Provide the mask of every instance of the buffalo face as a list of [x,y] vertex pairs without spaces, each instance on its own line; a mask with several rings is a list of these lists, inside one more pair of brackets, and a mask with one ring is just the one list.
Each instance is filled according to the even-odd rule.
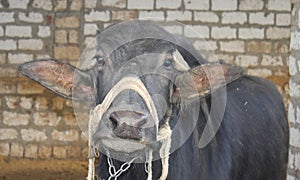
[[[191,63],[190,55],[182,54],[182,49],[188,52],[175,37],[153,23],[140,21],[133,21],[109,27],[97,36],[95,46],[90,57],[78,66],[82,69],[77,69],[68,64],[61,63],[55,60],[43,60],[26,63],[20,67],[20,72],[60,95],[79,101],[94,100],[92,108],[94,125],[90,130],[92,137],[92,145],[105,152],[114,152],[119,155],[118,158],[123,159],[124,153],[132,157],[150,149],[159,151],[164,141],[171,138],[172,132],[178,120],[180,106],[183,101],[192,101],[191,99],[208,95],[211,91],[223,86],[240,77],[242,73],[241,69],[230,65],[215,63],[211,63],[195,66],[196,62]],[[175,140],[180,140],[181,136],[178,132]],[[178,127],[180,133],[184,127]],[[180,122],[183,126],[188,122]],[[189,132],[194,128],[191,125]]]

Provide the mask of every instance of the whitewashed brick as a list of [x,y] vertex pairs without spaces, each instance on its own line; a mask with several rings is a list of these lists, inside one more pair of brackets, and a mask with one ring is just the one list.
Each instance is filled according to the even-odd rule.
[[121,8],[125,8],[126,6],[126,0],[102,0],[101,3],[103,6],[116,7]]
[[292,169],[295,169],[295,163],[294,165],[295,159],[294,153],[291,152],[291,150],[289,150],[289,155],[288,156],[289,158],[288,163],[288,167]]
[[291,76],[294,76],[297,72],[298,74],[297,61],[291,54],[289,57],[289,71]]
[[217,14],[213,12],[194,12],[194,20],[197,21],[204,22],[208,22],[215,23],[219,21],[219,18]]
[[241,53],[245,51],[245,43],[242,41],[231,41],[227,42],[220,42],[220,47],[221,51],[230,52],[239,52]]
[[27,9],[27,6],[29,2],[29,0],[8,0],[9,6],[9,8],[25,9]]
[[101,21],[106,22],[110,20],[110,12],[108,11],[95,11],[93,10],[89,13],[84,15],[85,21],[90,22]]
[[164,12],[162,11],[139,11],[139,19],[141,20],[145,20],[160,21],[164,21],[165,17],[164,16]]
[[235,64],[239,65],[239,66],[247,68],[250,67],[255,67],[259,65],[258,61],[258,57],[257,56],[245,55],[240,55],[236,57]]
[[[300,124],[300,107],[298,106],[297,105],[296,118],[296,123]],[[300,166],[299,165],[299,167],[300,167]]]
[[300,40],[299,42],[300,36],[300,32],[296,31],[295,31],[291,33],[291,37],[290,48],[293,50],[300,50]]
[[0,143],[0,156],[8,156],[9,154],[9,149],[10,151],[9,144],[10,143]]
[[195,25],[191,26],[192,25],[187,25],[185,26],[184,27],[184,34],[186,37],[195,38],[209,38],[209,28],[206,26]]
[[281,56],[275,56],[273,57],[269,55],[263,55],[261,65],[266,66],[282,66],[284,65],[283,60]]
[[300,84],[297,83],[292,80],[291,79],[289,84],[290,86],[290,96],[292,97],[296,97],[300,98]]
[[44,44],[42,40],[38,39],[22,39],[18,41],[18,46],[19,44],[18,48],[20,49],[27,50],[39,50],[43,49],[43,44]]
[[270,25],[273,25],[274,23],[274,15],[273,13],[269,13],[267,14],[262,12],[258,12],[256,13],[250,13],[249,19],[249,23],[252,24]]
[[209,0],[184,0],[185,9],[198,10],[208,10],[210,6],[209,4]]
[[285,0],[268,0],[267,8],[270,10],[286,11],[291,11],[291,1]]
[[51,1],[45,0],[34,0],[32,6],[35,8],[43,9],[48,10],[49,10],[49,11],[53,9],[53,6]]
[[95,35],[98,29],[99,29],[96,24],[85,24],[84,27],[84,35]]
[[272,39],[277,39],[290,38],[290,28],[281,28],[275,27],[272,27],[268,28],[266,32],[267,38]]
[[300,146],[300,130],[293,127],[290,127],[290,144],[294,146],[299,148]]
[[46,140],[47,138],[45,131],[46,130],[42,131],[34,129],[22,129],[21,132],[21,136],[24,141],[34,141],[41,142]]
[[234,39],[238,36],[236,34],[237,30],[234,28],[228,27],[212,27],[212,29],[211,34],[212,38],[217,39]]
[[6,36],[11,37],[31,37],[32,35],[32,28],[29,26],[20,26],[12,25],[8,25],[7,27],[6,25],[6,29],[5,32]]
[[24,109],[31,109],[33,104],[33,99],[32,98],[22,97],[21,99],[20,106]]
[[176,21],[174,20],[183,21],[191,21],[192,17],[192,13],[189,11],[168,11],[167,14],[167,21]]
[[84,1],[85,3],[85,8],[93,9],[96,8],[97,4],[97,0],[86,0]]
[[285,14],[277,14],[276,17],[276,25],[281,26],[287,26],[291,25],[291,15],[287,13],[283,13]]
[[176,9],[180,7],[181,5],[181,0],[156,0],[156,9],[166,8],[167,9]]
[[248,75],[257,76],[265,78],[272,75],[272,71],[268,69],[263,68],[261,69],[248,69],[247,72]]
[[128,0],[128,7],[127,5],[128,9],[151,9],[151,11],[154,7],[154,0],[137,0],[139,1],[135,0]]
[[296,152],[298,153],[295,153],[295,162],[296,170],[300,170],[300,152]]
[[12,129],[0,129],[0,140],[3,140],[16,139],[18,135],[18,132],[16,130]]
[[212,10],[216,10],[219,11],[217,10],[224,11],[233,10],[237,10],[237,0],[225,0],[227,1],[221,0],[211,0],[212,6]]
[[20,64],[31,61],[33,59],[33,55],[29,54],[20,53],[16,54],[9,53],[8,56],[8,60],[9,64]]
[[0,23],[8,23],[16,21],[15,20],[14,16],[14,12],[0,12]]
[[49,26],[39,26],[38,29],[38,36],[40,37],[44,37],[42,38],[46,37],[50,37],[51,33],[50,28]]
[[264,4],[263,0],[241,0],[240,2],[239,9],[242,10],[262,10]]
[[163,28],[167,31],[172,34],[181,34],[182,36],[183,32],[183,27],[181,26],[172,25],[168,26],[163,26]]
[[3,36],[4,34],[4,30],[2,26],[0,26],[0,36]]
[[239,38],[242,39],[263,39],[264,37],[264,29],[254,28],[239,28],[238,33],[239,31]]
[[225,24],[243,24],[247,21],[247,17],[246,13],[240,12],[224,12],[226,13],[222,13],[222,23]]
[[20,12],[19,13],[19,18],[21,21],[35,23],[39,23],[43,22],[44,18],[43,20],[43,15],[41,13],[31,12],[27,14],[29,15],[24,14],[26,13]]
[[[290,100],[288,108],[288,118],[289,122],[294,123],[296,123],[296,112],[297,112],[292,102]],[[299,120],[300,122],[300,119]]]
[[34,123],[39,126],[57,126],[60,121],[61,121],[61,117],[59,115],[58,117],[56,113],[45,113],[42,112],[38,113],[34,113],[33,117],[34,119]]
[[217,48],[217,43],[214,41],[209,41],[197,40],[193,43],[193,47],[194,46],[196,50],[201,51],[205,50],[206,51],[213,51],[217,50],[218,46]]
[[52,133],[51,136],[52,134],[52,139],[60,141],[74,141],[78,140],[79,136],[77,130],[60,131],[55,130],[54,129]]
[[24,125],[28,125],[29,121],[29,115],[27,114],[22,114],[13,112],[9,112],[5,111],[3,113],[3,123],[10,126],[17,126]]

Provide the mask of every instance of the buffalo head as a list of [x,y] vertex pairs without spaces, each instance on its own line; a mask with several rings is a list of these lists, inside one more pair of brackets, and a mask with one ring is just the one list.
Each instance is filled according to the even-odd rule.
[[[224,86],[241,76],[242,70],[236,67],[220,63],[205,63],[197,57],[184,38],[172,35],[154,23],[142,21],[133,21],[110,26],[98,34],[94,46],[86,51],[87,56],[83,56],[84,60],[77,68],[70,65],[51,59],[34,61],[26,63],[20,67],[20,71],[25,75],[58,94],[64,97],[73,99],[78,102],[92,101],[93,119],[94,123],[90,130],[92,137],[92,145],[98,149],[102,148],[112,153],[123,153],[119,158],[123,158],[124,153],[132,157],[148,149],[160,149],[161,142],[170,137],[180,117],[180,110],[183,101],[191,102],[195,98],[200,98],[210,94],[214,90]],[[184,111],[190,111],[187,106]],[[176,137],[180,141],[181,135]]]

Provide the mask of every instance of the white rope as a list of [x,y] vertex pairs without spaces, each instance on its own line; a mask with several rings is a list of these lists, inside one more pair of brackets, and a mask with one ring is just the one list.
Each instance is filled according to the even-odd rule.
[[153,101],[150,95],[145,86],[142,82],[138,77],[124,77],[111,89],[105,97],[102,103],[96,106],[94,109],[90,114],[89,122],[88,127],[88,132],[89,158],[88,175],[86,179],[89,180],[94,180],[95,174],[95,159],[93,156],[92,152],[93,148],[91,143],[92,141],[92,135],[94,134],[99,123],[102,118],[103,114],[107,111],[110,105],[117,95],[123,91],[124,90],[129,89],[134,90],[144,99],[147,106],[153,119],[154,119],[157,132],[158,132],[158,127],[159,123],[157,111]]
[[152,167],[153,153],[152,155],[153,151],[152,149],[149,149],[149,153],[148,151],[149,154],[146,153],[146,159],[145,166],[145,170],[148,175],[147,180],[152,180]]
[[165,137],[162,140],[162,146],[160,150],[160,154],[162,165],[162,173],[159,179],[160,180],[166,180],[168,175],[169,169],[169,157],[171,146],[171,137],[172,131],[170,127],[168,122],[167,121],[163,128],[164,129],[160,135],[161,138]]

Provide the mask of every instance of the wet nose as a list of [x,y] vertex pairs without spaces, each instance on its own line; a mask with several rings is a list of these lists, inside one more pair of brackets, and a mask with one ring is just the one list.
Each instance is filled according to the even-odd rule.
[[122,138],[129,139],[140,140],[141,138],[140,132],[141,128],[145,123],[146,125],[147,115],[144,114],[139,112],[133,111],[116,111],[111,113],[109,118],[113,125],[113,133],[117,136]]

